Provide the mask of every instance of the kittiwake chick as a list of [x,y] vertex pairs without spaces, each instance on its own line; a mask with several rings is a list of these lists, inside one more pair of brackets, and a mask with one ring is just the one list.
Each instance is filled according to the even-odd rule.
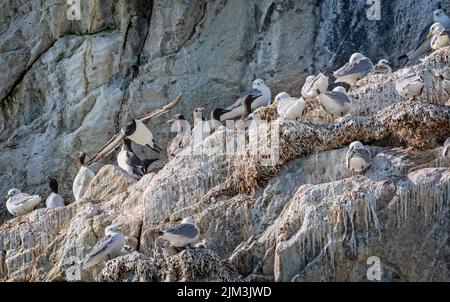
[[346,155],[346,167],[351,170],[355,172],[363,172],[367,170],[370,166],[372,161],[371,156],[370,150],[364,147],[362,143],[358,141],[356,141],[350,144],[349,149]]
[[287,120],[293,121],[301,118],[305,106],[305,102],[303,98],[297,99],[298,98],[289,97],[291,96],[284,91],[276,96],[275,101],[278,105],[277,106],[277,112],[279,116]]
[[306,99],[308,99],[318,96],[318,91],[321,92],[326,92],[329,84],[329,78],[322,73],[320,73],[316,76],[312,75],[307,77],[305,83],[302,88],[301,91],[302,96]]
[[385,74],[392,73],[392,69],[390,65],[390,62],[385,59],[381,59],[372,69],[373,73],[378,74]]
[[38,195],[31,195],[27,193],[22,193],[19,189],[15,188],[9,190],[7,196],[6,208],[12,215],[17,216],[21,216],[29,213],[34,210],[41,201],[41,197]]

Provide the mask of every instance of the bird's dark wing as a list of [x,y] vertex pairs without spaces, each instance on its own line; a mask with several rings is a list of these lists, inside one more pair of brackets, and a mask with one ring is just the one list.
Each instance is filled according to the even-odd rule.
[[250,95],[254,96],[255,95],[261,95],[262,93],[260,90],[256,89],[250,89],[252,90],[248,90],[241,94],[239,98],[230,106],[225,109],[230,110],[232,110],[242,105],[243,101],[246,96]]
[[346,94],[336,91],[328,91],[323,93],[328,96],[334,100],[338,102],[342,105],[346,103],[351,103],[350,99],[349,98]]
[[335,77],[340,77],[352,74],[359,73],[363,73],[369,71],[373,66],[370,60],[369,60],[365,58],[351,63],[347,63],[341,68],[335,72]]
[[402,67],[406,66],[408,63],[412,62],[419,57],[424,54],[431,50],[430,41],[430,37],[429,39],[428,35],[430,31],[430,27],[435,23],[431,22],[423,29],[417,41],[416,42],[414,50],[413,50],[408,53],[403,55],[398,58],[399,61],[407,58],[402,65]]
[[126,152],[127,160],[128,164],[129,164],[132,166],[133,172],[137,175],[143,176],[145,174],[145,170],[144,165],[137,155],[132,152],[128,152],[130,151]]
[[86,167],[105,158],[117,149],[120,145],[123,139],[123,135],[120,131],[112,137],[101,149],[101,150],[96,153],[95,156],[85,163]]
[[170,103],[150,112],[146,113],[141,117],[137,119],[141,121],[141,122],[145,122],[153,118],[160,116],[160,115],[169,111],[175,107],[180,101],[182,96],[180,95],[178,96],[177,96],[175,100]]
[[423,29],[420,35],[418,40],[417,41],[417,47],[415,49],[419,48],[419,47],[427,38],[430,31],[431,26],[435,23],[431,22]]
[[152,163],[159,160],[159,158],[155,158],[153,159],[144,159],[142,162],[142,164],[145,170],[145,173],[148,173],[148,169]]
[[371,160],[371,155],[370,151],[364,148],[358,148],[360,149],[355,149],[353,152],[358,156],[362,158],[367,162],[370,162]]
[[169,233],[175,235],[179,235],[187,237],[192,238],[196,237],[198,234],[198,230],[195,226],[191,224],[184,223],[176,226],[165,231],[167,233]]
[[84,260],[86,262],[90,260],[100,253],[107,249],[113,241],[114,237],[113,235],[108,235],[104,237],[103,237],[94,247],[91,252],[87,255],[86,256]]

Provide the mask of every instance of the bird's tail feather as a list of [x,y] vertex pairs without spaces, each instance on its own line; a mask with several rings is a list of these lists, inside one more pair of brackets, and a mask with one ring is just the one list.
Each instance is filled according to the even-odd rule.
[[401,64],[401,66],[402,68],[406,66],[409,61],[409,58],[407,54],[405,54],[397,58],[397,59],[399,62],[403,60],[404,60],[403,64]]
[[159,147],[155,142],[153,147],[148,144],[146,146],[153,150],[154,151],[158,153],[161,153],[162,152],[162,148],[160,147]]
[[160,159],[157,158],[153,158],[155,159],[144,159],[142,162],[145,173],[148,173],[148,169],[151,164],[156,161]]

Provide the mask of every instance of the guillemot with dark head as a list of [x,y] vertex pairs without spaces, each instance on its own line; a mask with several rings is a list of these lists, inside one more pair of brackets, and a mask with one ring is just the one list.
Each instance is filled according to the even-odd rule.
[[56,179],[54,178],[49,178],[49,186],[51,190],[51,194],[47,197],[46,202],[46,207],[51,209],[54,208],[63,207],[65,206],[64,201],[64,199],[58,193],[58,183]]
[[156,144],[151,131],[145,126],[143,122],[139,120],[134,119],[129,121],[126,126],[121,129],[122,134],[131,140],[140,145],[146,146],[159,153],[163,150]]
[[77,201],[82,198],[85,193],[89,187],[92,180],[95,176],[94,172],[89,169],[85,164],[85,160],[86,154],[79,150],[76,154],[76,159],[77,163],[78,171],[73,183],[73,194],[76,202]]
[[255,110],[258,108],[269,105],[271,100],[271,91],[269,87],[265,85],[263,80],[259,79],[254,80],[252,85],[253,89],[246,91],[230,106],[225,109],[230,110],[222,115],[221,114],[220,120],[222,121],[235,119],[240,117],[244,114],[246,109],[245,107],[244,100],[248,97],[252,98],[251,106],[251,110]]
[[145,168],[143,163],[140,158],[136,155],[132,149],[131,144],[131,140],[124,137],[121,151],[117,154],[117,160],[118,166],[132,176],[139,179],[145,174]]
[[220,127],[223,127],[223,125],[221,121],[221,117],[225,114],[231,111],[223,108],[215,108],[211,111],[210,116],[210,121],[208,121],[210,129],[211,134],[218,130],[219,130]]

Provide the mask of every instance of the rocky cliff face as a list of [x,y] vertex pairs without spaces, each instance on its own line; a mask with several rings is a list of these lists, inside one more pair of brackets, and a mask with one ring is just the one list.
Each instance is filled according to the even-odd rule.
[[[262,157],[251,155],[228,157],[218,151],[230,131],[216,133],[201,145],[203,154],[190,149],[175,158],[156,174],[151,174],[136,182],[114,165],[96,166],[98,173],[85,197],[80,201],[62,209],[39,209],[23,217],[11,219],[1,207],[0,244],[0,280],[61,280],[146,281],[206,280],[210,281],[259,280],[293,281],[314,280],[338,281],[366,279],[367,258],[374,255],[381,259],[384,281],[448,280],[448,233],[450,186],[449,162],[440,157],[440,145],[450,134],[450,102],[439,75],[449,75],[449,49],[442,49],[414,68],[424,78],[426,86],[418,101],[403,101],[395,91],[394,82],[399,73],[382,76],[373,75],[359,82],[350,93],[356,107],[354,114],[333,123],[317,106],[317,99],[307,105],[303,123],[291,123],[273,119],[271,126],[280,136],[280,156],[272,167],[264,166]],[[0,5],[0,61],[2,68],[0,87],[0,193],[17,186],[27,192],[47,194],[47,176],[57,176],[67,201],[72,203],[71,186],[76,170],[73,153],[80,149],[92,156],[127,120],[159,106],[180,93],[184,100],[172,113],[189,114],[195,107],[204,106],[207,110],[230,103],[255,76],[265,79],[274,94],[284,90],[296,96],[306,76],[323,68],[332,69],[341,64],[356,50],[364,53],[375,61],[383,57],[393,61],[410,47],[430,18],[437,1],[383,1],[381,22],[366,19],[365,1],[136,1],[81,1],[81,21],[68,21],[65,15],[68,6],[55,1],[3,1]],[[82,273],[74,264],[89,251],[110,223],[122,224],[132,253]],[[201,230],[202,248],[184,251],[174,256],[165,255],[163,242],[157,238],[159,229],[173,225],[187,215],[193,216]],[[350,175],[344,167],[345,147],[356,139],[372,146],[374,165],[363,175]],[[168,140],[169,131],[162,116],[150,123],[162,145]],[[272,108],[259,110],[260,118],[277,117]],[[135,146],[139,154],[151,157],[151,152]]]

